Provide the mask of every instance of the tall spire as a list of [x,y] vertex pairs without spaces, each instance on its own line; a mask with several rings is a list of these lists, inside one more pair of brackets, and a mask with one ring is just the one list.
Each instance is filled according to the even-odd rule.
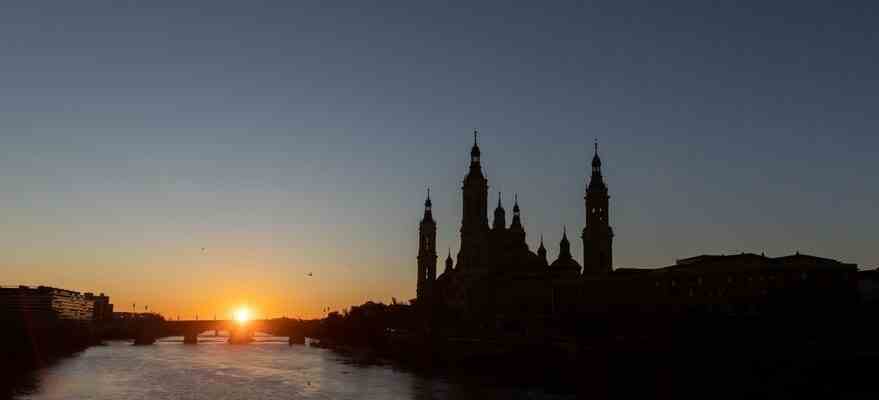
[[417,277],[417,298],[419,302],[425,301],[430,297],[434,280],[436,279],[436,264],[437,260],[436,245],[436,223],[433,218],[432,213],[432,203],[430,197],[430,192],[428,187],[425,203],[424,217],[419,226],[419,239]]
[[424,215],[423,222],[433,222],[432,211],[432,202],[430,196],[430,189],[428,186],[427,191],[427,196],[424,205],[425,209],[424,210]]
[[478,164],[480,161],[481,152],[478,143],[478,130],[474,130],[474,142],[473,146],[471,150],[471,164]]
[[488,195],[488,182],[483,172],[480,160],[481,152],[478,145],[478,131],[474,131],[474,142],[471,151],[471,161],[468,172],[463,181],[462,192],[462,205],[461,244],[456,261],[456,269],[468,270],[468,268],[477,268],[483,266],[486,252],[483,248],[487,245],[485,241],[486,235],[490,230]]
[[510,226],[510,230],[519,234],[519,239],[524,245],[524,229],[522,225],[521,220],[520,209],[518,203],[518,197],[517,193],[514,197],[513,218]]
[[432,202],[430,196],[430,188],[428,185],[427,190],[427,195],[425,203],[425,208],[429,208],[428,209],[432,208]]
[[514,206],[513,208],[514,216],[518,216],[520,212],[520,209],[518,203],[518,194],[517,192],[514,196]]
[[612,271],[612,249],[613,231],[609,223],[609,200],[608,189],[602,175],[602,162],[598,152],[598,143],[597,139],[594,143],[594,155],[592,161],[592,173],[586,189],[585,202],[586,224],[583,230],[583,261],[584,273],[607,273]]
[[607,190],[606,186],[603,180],[602,171],[601,172],[602,163],[600,157],[598,153],[598,143],[597,138],[594,143],[594,155],[591,164],[592,168],[592,172],[590,181],[588,185],[588,191],[597,190]]
[[505,211],[502,205],[502,193],[498,191],[498,203],[497,207],[494,212],[494,218],[493,229],[503,229],[506,227],[505,220]]

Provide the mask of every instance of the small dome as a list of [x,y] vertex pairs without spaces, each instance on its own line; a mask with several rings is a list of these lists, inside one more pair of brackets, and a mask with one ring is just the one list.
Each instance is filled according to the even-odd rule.
[[572,258],[563,257],[554,261],[550,266],[551,270],[564,271],[576,271],[580,273],[581,267],[577,261]]

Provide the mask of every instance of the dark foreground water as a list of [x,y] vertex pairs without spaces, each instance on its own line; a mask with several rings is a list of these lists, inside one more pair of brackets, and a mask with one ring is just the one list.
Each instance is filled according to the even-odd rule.
[[21,379],[12,398],[40,400],[79,399],[110,400],[147,399],[151,400],[174,399],[364,399],[552,399],[567,397],[545,393],[539,389],[494,382],[489,378],[468,379],[424,376],[390,366],[358,363],[351,358],[328,350],[297,345],[288,346],[284,338],[259,337],[256,343],[245,345],[228,345],[220,338],[203,338],[198,345],[183,345],[180,338],[162,341],[150,346],[136,346],[123,342],[112,342],[105,346],[93,347]]

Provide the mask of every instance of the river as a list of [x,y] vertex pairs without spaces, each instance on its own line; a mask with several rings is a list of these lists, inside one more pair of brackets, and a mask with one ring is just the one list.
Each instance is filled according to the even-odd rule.
[[429,377],[392,366],[360,363],[349,357],[329,350],[299,345],[287,346],[286,339],[262,336],[249,345],[228,345],[223,337],[201,337],[199,345],[184,345],[181,338],[168,338],[150,346],[135,346],[125,342],[111,342],[103,346],[93,347],[25,377],[11,398],[34,400],[90,399],[95,400],[230,399],[447,399],[554,399],[571,397],[547,393],[537,388],[519,387],[485,378],[467,378]]

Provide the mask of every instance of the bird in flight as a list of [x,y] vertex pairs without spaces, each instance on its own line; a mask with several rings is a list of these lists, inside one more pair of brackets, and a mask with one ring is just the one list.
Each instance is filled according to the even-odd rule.
[[308,275],[307,276],[311,277],[314,275],[310,272],[306,274]]

